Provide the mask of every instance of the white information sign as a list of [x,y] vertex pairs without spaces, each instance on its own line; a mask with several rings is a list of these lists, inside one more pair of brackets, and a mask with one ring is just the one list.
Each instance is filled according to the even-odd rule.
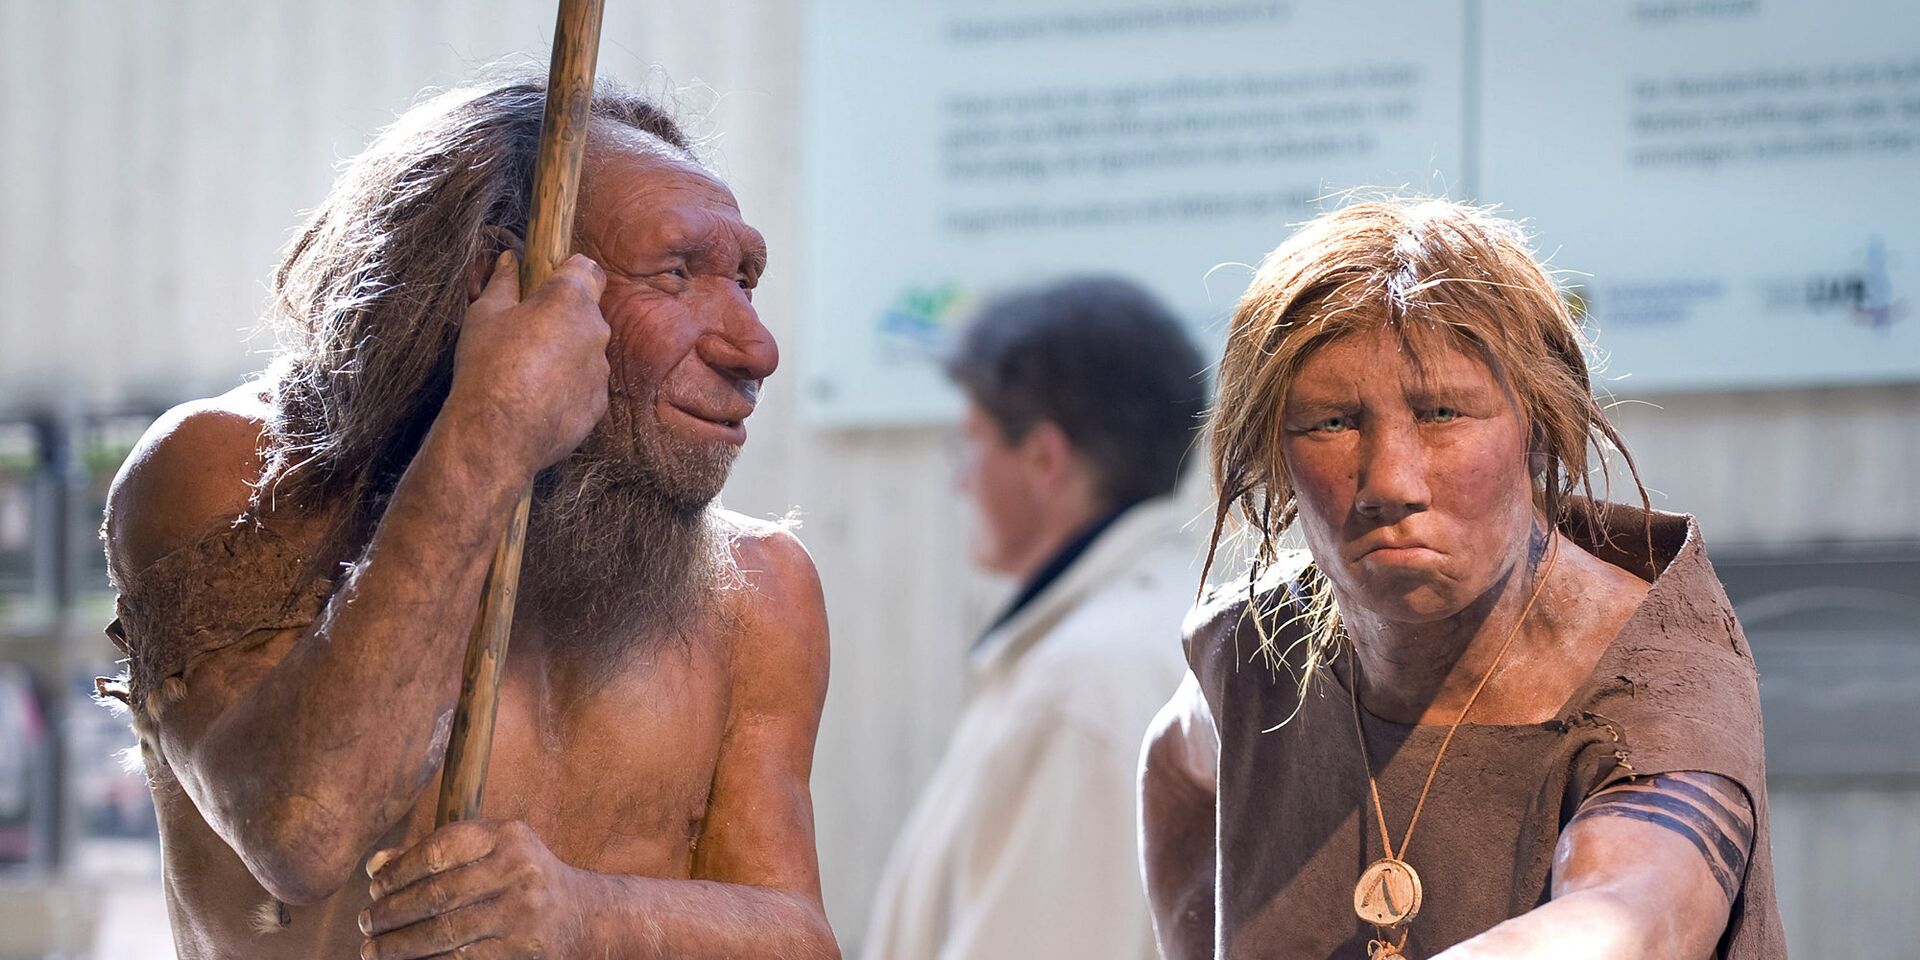
[[1920,4],[1850,0],[1564,4],[1495,0],[1486,4],[1481,195],[1531,219],[1542,247],[1579,282],[1617,393],[1906,380],[1920,373],[1920,79]]
[[1497,202],[1532,221],[1557,266],[1581,269],[1581,292],[1631,390],[1882,380],[1920,376],[1920,345],[1910,313],[1920,247],[1920,7],[1888,3],[1685,0],[1568,5],[1511,0],[815,0],[809,11],[806,97],[806,320],[799,358],[807,414],[824,425],[873,425],[946,419],[958,405],[936,362],[954,330],[983,295],[1076,272],[1108,272],[1139,280],[1169,300],[1210,346],[1259,258],[1347,188],[1404,188]]

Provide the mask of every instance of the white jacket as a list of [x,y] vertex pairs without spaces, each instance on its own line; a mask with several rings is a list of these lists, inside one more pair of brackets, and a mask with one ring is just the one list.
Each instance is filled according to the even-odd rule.
[[865,960],[1152,960],[1157,957],[1139,866],[1136,807],[1138,746],[1149,723],[1187,670],[1179,638],[1182,620],[1195,595],[1199,573],[1195,545],[1180,533],[1179,507],[1164,498],[1136,506],[1115,520],[1067,570],[976,647],[971,658],[974,688],[945,754],[897,839],[882,877],[864,944]]

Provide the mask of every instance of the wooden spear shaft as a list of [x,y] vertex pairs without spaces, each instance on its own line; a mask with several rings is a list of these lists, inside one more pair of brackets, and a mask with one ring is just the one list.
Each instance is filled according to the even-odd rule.
[[[570,254],[582,156],[587,137],[604,0],[560,0],[542,127],[534,173],[533,197],[520,276],[521,295],[531,295]],[[530,506],[530,488],[522,494],[494,554],[466,651],[460,694],[447,747],[436,816],[437,826],[476,817],[481,809],[498,700],[498,686],[508,646]]]

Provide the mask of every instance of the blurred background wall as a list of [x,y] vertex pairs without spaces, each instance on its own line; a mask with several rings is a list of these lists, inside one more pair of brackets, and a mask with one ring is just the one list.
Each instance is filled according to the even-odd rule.
[[[0,957],[168,956],[145,788],[109,755],[129,742],[119,722],[85,700],[91,676],[111,672],[112,649],[100,633],[111,607],[93,533],[106,481],[149,420],[172,403],[222,391],[262,365],[268,340],[250,336],[277,251],[347,158],[424,87],[455,84],[500,55],[544,55],[551,4],[497,0],[137,2],[0,0],[0,865]],[[809,210],[862,197],[809,195],[804,163],[810,66],[800,38],[823,21],[799,0],[610,0],[600,70],[656,92],[674,92],[711,138],[709,152],[774,253],[757,305],[786,350],[724,499],[757,516],[797,511],[827,588],[835,666],[814,781],[827,907],[849,955],[855,951],[881,861],[963,698],[963,652],[1004,593],[963,565],[964,510],[950,489],[947,424],[835,425],[802,414],[796,370],[808,369],[804,303],[832,302],[836,290],[807,290]],[[1920,691],[1920,384],[1885,379],[1866,385],[1663,392],[1617,411],[1658,505],[1699,514],[1757,652],[1767,709],[1776,850],[1789,935],[1799,956],[1836,955],[1920,936],[1920,917],[1900,899],[1920,858],[1920,740],[1907,731]],[[1865,192],[1920,215],[1911,185],[1828,182],[1821,190]]]

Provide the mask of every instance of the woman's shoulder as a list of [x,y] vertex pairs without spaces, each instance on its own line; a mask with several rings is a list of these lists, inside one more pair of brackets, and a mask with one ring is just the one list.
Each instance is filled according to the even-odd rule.
[[1302,603],[1300,580],[1311,564],[1305,551],[1289,551],[1246,576],[1209,584],[1186,617],[1181,631],[1189,665],[1205,684],[1223,668],[1232,668],[1271,644],[1270,632],[1288,629]]

